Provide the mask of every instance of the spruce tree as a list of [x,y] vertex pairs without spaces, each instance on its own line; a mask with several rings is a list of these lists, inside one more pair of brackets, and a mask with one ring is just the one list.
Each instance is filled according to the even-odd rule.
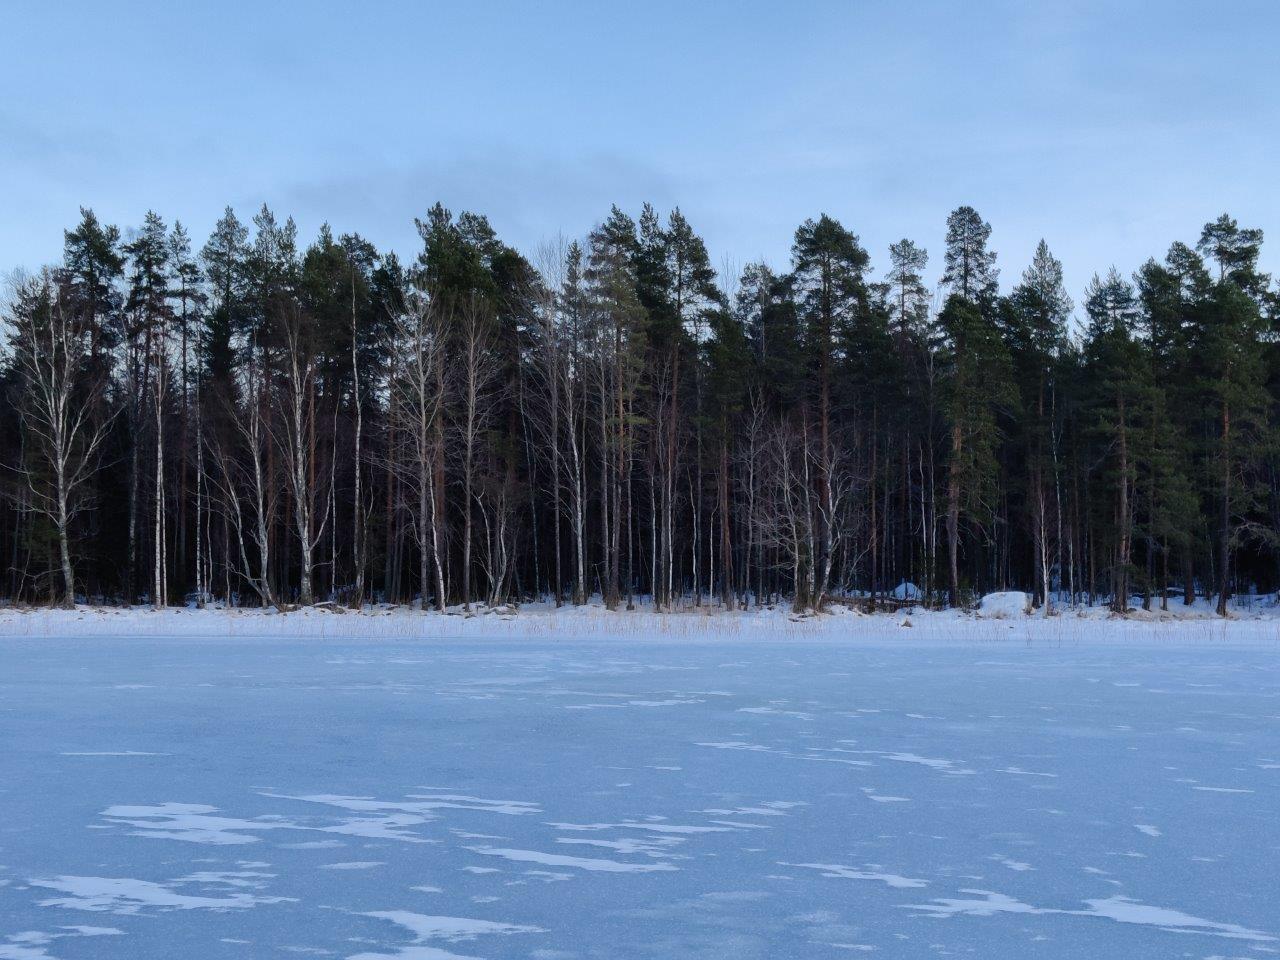
[[233,372],[236,362],[234,337],[245,328],[248,269],[248,230],[237,218],[232,208],[227,207],[200,253],[200,261],[209,286],[210,307],[206,312],[200,343],[204,364],[204,374],[214,390],[224,396],[233,396]]
[[999,313],[1003,332],[1016,375],[1021,404],[1010,430],[1013,438],[1010,472],[1022,476],[1011,485],[1024,497],[1021,512],[1029,524],[1042,608],[1046,614],[1050,609],[1052,539],[1058,526],[1054,519],[1061,506],[1057,499],[1056,417],[1058,388],[1054,380],[1057,361],[1066,343],[1067,323],[1074,305],[1064,289],[1062,266],[1041,239],[1031,263]]

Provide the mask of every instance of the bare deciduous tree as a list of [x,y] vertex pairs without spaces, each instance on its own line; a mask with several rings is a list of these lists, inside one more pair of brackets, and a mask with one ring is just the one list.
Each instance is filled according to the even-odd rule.
[[315,401],[316,379],[316,351],[309,319],[301,308],[294,304],[285,306],[279,325],[282,341],[281,375],[278,390],[277,443],[285,463],[293,510],[294,530],[299,550],[299,603],[304,606],[314,603],[315,550],[329,521],[328,511],[317,523],[316,514],[318,462]]
[[86,487],[98,468],[102,449],[112,418],[97,416],[103,407],[97,401],[104,387],[103,380],[87,367],[90,345],[75,318],[64,309],[59,278],[48,270],[19,284],[15,292],[11,340],[16,368],[23,379],[18,410],[27,443],[28,456],[18,467],[29,493],[28,507],[50,518],[56,529],[64,608],[74,606],[75,579],[70,540],[70,526],[86,504]]
[[418,551],[421,604],[426,609],[428,584],[433,583],[436,608],[443,610],[446,600],[446,577],[442,518],[438,516],[439,495],[436,489],[435,444],[444,398],[437,375],[438,355],[442,349],[442,313],[422,297],[410,298],[404,312],[393,319],[389,349],[395,373],[391,380],[391,388],[396,400],[391,406],[396,415],[395,432],[399,448],[389,460],[404,486],[407,500],[411,505],[412,527]]
[[474,506],[477,494],[478,458],[482,437],[493,417],[501,386],[499,379],[500,367],[495,351],[496,343],[492,308],[480,295],[473,295],[464,299],[456,308],[454,338],[458,366],[456,370],[457,390],[460,408],[456,424],[460,448],[458,453],[462,475],[463,493],[462,589],[464,609],[471,613]]

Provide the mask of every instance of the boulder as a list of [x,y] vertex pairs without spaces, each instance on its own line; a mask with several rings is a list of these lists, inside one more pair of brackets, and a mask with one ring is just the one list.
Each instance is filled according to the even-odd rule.
[[907,581],[903,581],[897,585],[892,592],[893,598],[900,601],[918,601],[923,599],[923,594],[920,588],[915,584]]
[[977,613],[980,618],[995,619],[1008,619],[1026,616],[1031,612],[1032,604],[1030,594],[1019,591],[1004,591],[984,595],[980,601]]

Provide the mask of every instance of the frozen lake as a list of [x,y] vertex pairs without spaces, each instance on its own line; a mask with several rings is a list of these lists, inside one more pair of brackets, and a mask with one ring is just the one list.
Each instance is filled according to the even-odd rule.
[[1280,653],[1276,648],[1228,649],[1213,646],[836,643],[347,642],[0,638],[0,960],[150,960],[306,956],[352,958],[783,958],[964,956],[982,958],[1255,958],[1280,952]]

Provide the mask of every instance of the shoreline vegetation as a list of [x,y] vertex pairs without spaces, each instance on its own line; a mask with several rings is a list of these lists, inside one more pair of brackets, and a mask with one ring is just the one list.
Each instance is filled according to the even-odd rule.
[[610,611],[600,600],[577,607],[538,603],[423,610],[412,606],[369,604],[358,610],[331,604],[286,608],[117,607],[82,605],[72,608],[0,606],[0,637],[252,639],[274,637],[300,640],[521,640],[707,642],[750,639],[759,641],[906,642],[952,642],[1013,641],[1063,643],[1121,641],[1280,644],[1280,607],[1275,596],[1241,598],[1224,620],[1207,600],[1171,612],[1134,610],[1119,616],[1106,605],[1057,607],[1050,617],[1029,608],[1026,593],[993,594],[971,610],[931,609],[909,604],[867,612],[852,603],[832,603],[823,613],[795,612],[788,604],[734,611],[706,605],[659,611],[650,603],[638,604],[636,609]]
[[308,245],[265,205],[247,226],[229,207],[203,245],[153,211],[138,230],[123,231],[84,208],[58,264],[14,280],[0,374],[0,598],[74,606],[77,596],[167,607],[189,599],[266,607],[416,603],[469,613],[543,596],[577,606],[595,594],[607,608],[747,605],[758,597],[810,614],[856,596],[892,606],[895,584],[912,583],[934,605],[961,608],[990,591],[1023,590],[1040,609],[1108,597],[1112,613],[1192,605],[1205,596],[1226,617],[1236,596],[1280,587],[1280,362],[1275,284],[1258,267],[1263,232],[1223,215],[1159,258],[1093,276],[1077,312],[1058,261],[1041,239],[1019,279],[1002,289],[989,223],[969,205],[947,216],[945,249],[931,257],[908,238],[892,244],[878,266],[852,229],[823,213],[796,228],[789,264],[714,265],[706,245],[680,210],[611,211],[587,236],[523,252],[503,242],[485,216],[434,206],[416,221],[422,244],[411,262],[325,225]]

